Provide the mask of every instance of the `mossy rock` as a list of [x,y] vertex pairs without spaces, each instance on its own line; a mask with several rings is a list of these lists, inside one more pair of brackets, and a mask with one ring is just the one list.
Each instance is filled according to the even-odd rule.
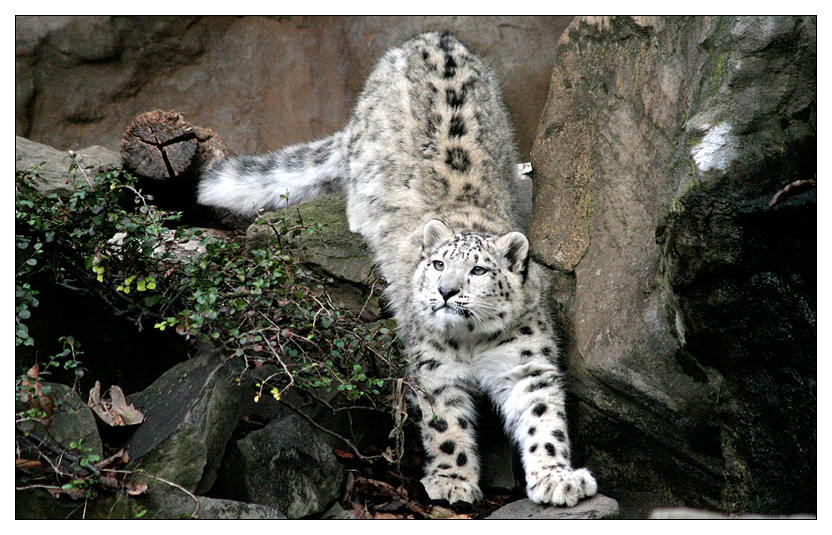
[[299,213],[304,225],[310,226],[320,224],[320,230],[310,234],[305,232],[290,239],[288,244],[304,263],[320,266],[326,272],[341,279],[360,284],[369,284],[373,278],[373,266],[371,254],[360,235],[350,232],[346,216],[346,197],[340,193],[315,198],[282,211],[266,213],[248,228],[246,237],[248,245],[253,248],[265,246],[275,235],[275,231],[270,225],[285,217],[292,222]]
[[266,247],[276,237],[275,227],[285,218],[293,226],[298,216],[306,227],[320,226],[313,233],[303,232],[296,236],[280,235],[281,243],[288,253],[296,257],[324,280],[333,279],[326,285],[336,307],[360,311],[370,319],[378,318],[382,311],[378,299],[379,291],[373,291],[373,287],[382,281],[374,269],[372,255],[362,237],[350,231],[346,216],[346,199],[344,194],[332,194],[314,198],[284,210],[264,214],[254,223],[248,227],[246,237],[248,248]]
[[[99,436],[95,419],[92,410],[83,402],[79,396],[66,385],[55,383],[43,383],[44,393],[50,395],[56,404],[56,409],[48,429],[48,436],[55,440],[63,449],[74,450],[82,456],[96,455],[100,458],[103,454],[102,442]],[[26,421],[21,423],[21,428],[42,439],[45,438],[46,432],[42,424],[34,421]],[[18,406],[15,410],[22,410],[23,406]]]

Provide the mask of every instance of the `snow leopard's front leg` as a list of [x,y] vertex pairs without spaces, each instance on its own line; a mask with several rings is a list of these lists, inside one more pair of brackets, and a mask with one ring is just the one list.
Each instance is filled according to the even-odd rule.
[[414,401],[421,413],[420,427],[425,454],[424,476],[421,481],[429,497],[433,500],[446,500],[450,503],[465,502],[472,504],[483,496],[478,486],[479,474],[479,460],[476,449],[476,439],[474,426],[475,411],[465,367],[438,351],[425,350],[417,351],[411,359],[411,372],[416,392]]
[[520,449],[526,478],[526,493],[532,501],[543,504],[573,506],[582,498],[594,495],[597,489],[597,483],[586,468],[572,469],[565,411],[565,391],[562,377],[556,365],[546,359],[546,354],[554,353],[554,348],[543,347],[539,350],[528,348],[518,348],[519,359],[511,370],[494,379],[493,388],[498,393],[496,397],[506,417],[506,423]]

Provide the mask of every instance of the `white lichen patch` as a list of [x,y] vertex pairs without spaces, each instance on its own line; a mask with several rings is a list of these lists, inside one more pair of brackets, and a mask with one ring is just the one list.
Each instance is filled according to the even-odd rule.
[[738,154],[737,148],[738,144],[737,137],[731,134],[732,129],[730,124],[723,122],[714,126],[706,125],[707,132],[700,142],[692,148],[691,154],[698,169],[703,172],[715,169],[725,171]]

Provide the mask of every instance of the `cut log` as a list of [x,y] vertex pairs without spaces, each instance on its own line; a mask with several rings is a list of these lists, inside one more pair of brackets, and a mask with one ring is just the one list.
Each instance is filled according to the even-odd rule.
[[143,114],[134,119],[123,136],[121,147],[123,167],[143,181],[143,190],[150,193],[157,203],[170,209],[182,210],[206,225],[232,229],[246,228],[254,218],[241,216],[226,209],[196,204],[195,190],[201,176],[215,164],[235,154],[215,131],[188,123],[180,113],[155,110]]
[[164,182],[195,178],[218,161],[234,155],[230,149],[215,132],[209,129],[195,126],[185,121],[181,113],[154,110],[138,116],[130,125],[124,134],[121,145],[121,152],[124,168],[134,174],[141,177]]

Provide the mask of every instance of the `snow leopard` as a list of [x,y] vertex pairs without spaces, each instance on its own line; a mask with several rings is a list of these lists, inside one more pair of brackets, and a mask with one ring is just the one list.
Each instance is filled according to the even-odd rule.
[[371,71],[345,129],[318,141],[289,146],[264,155],[247,155],[225,159],[203,173],[198,188],[199,203],[251,215],[333,192],[346,192],[346,213],[351,231],[363,235],[387,284],[386,295],[408,358],[408,372],[425,452],[423,485],[430,499],[471,504],[482,498],[475,428],[475,394],[489,395],[521,455],[528,497],[536,503],[569,506],[596,493],[597,484],[587,468],[572,468],[565,407],[565,378],[558,364],[558,341],[547,302],[544,271],[530,256],[530,248],[518,216],[517,157],[510,120],[493,70],[451,33],[430,31],[386,52]]

